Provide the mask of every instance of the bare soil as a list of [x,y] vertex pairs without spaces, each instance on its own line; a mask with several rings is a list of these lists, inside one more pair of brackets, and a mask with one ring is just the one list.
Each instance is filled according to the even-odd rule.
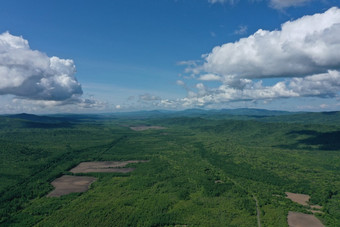
[[131,127],[129,128],[135,131],[143,131],[151,129],[157,130],[166,129],[165,127],[159,126],[133,126],[135,127]]
[[286,192],[287,198],[291,199],[292,201],[302,205],[304,206],[308,206],[308,202],[310,198],[310,196],[309,195],[301,194]]
[[111,172],[126,173],[131,172],[136,169],[134,168],[124,168],[127,164],[134,163],[149,162],[146,160],[132,160],[128,161],[114,161],[94,162],[83,162],[81,163],[77,166],[70,170],[70,172],[75,173],[82,173],[101,172]]
[[291,212],[291,210],[288,215],[288,225],[291,227],[324,227],[324,225],[320,222],[321,221],[312,215],[295,212]]
[[97,178],[92,177],[80,176],[71,176],[65,175],[61,177],[56,179],[51,183],[55,188],[54,190],[47,195],[47,197],[59,197],[63,195],[65,195],[76,192],[84,192],[88,190],[90,186]]

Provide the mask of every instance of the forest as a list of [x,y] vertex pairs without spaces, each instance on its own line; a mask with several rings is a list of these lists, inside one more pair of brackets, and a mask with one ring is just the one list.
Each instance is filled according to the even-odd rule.
[[[313,214],[326,226],[340,226],[340,112],[310,113],[296,113],[241,109],[232,111],[212,111],[190,110],[178,112],[161,112],[157,111],[113,114],[83,115],[49,115],[41,116],[26,114],[0,116],[0,226],[258,226],[260,221],[260,226],[288,226],[287,217],[289,211],[312,214],[312,210],[285,197],[286,192],[306,194],[310,196],[309,205],[321,205],[320,211]],[[91,176],[97,179],[86,192],[69,194],[58,197],[45,196],[55,188],[50,183],[62,175]],[[148,160],[144,162],[127,164],[135,171],[124,173],[113,172],[75,173],[69,171],[81,162],[102,161],[125,161],[128,160]],[[141,130],[133,130],[137,125]]]

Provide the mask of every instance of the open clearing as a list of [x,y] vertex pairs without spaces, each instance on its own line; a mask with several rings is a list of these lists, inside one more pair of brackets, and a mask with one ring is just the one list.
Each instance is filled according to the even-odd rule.
[[[89,187],[97,178],[92,177],[80,176],[73,176],[65,175],[61,177],[56,179],[51,183],[55,188],[55,189],[46,196],[51,197],[58,197],[75,192],[83,192],[87,191]],[[75,173],[81,173],[102,172],[114,172],[125,173],[132,172],[136,168],[122,168],[131,163],[149,162],[146,160],[131,160],[127,161],[115,161],[93,162],[83,162],[74,168],[69,171]]]
[[135,127],[131,127],[129,128],[135,131],[143,131],[151,129],[157,130],[166,129],[165,127],[159,126],[133,126]]
[[136,169],[134,168],[124,168],[127,164],[134,163],[149,162],[146,160],[131,160],[127,161],[114,161],[94,162],[83,162],[81,163],[77,166],[71,169],[70,172],[75,173],[82,173],[101,172],[111,172],[126,173],[131,172]]
[[317,210],[323,209],[322,208],[322,206],[316,204],[314,205],[310,205],[308,204],[310,197],[310,196],[305,194],[301,194],[286,192],[287,198],[291,199],[292,201],[297,203],[301,205],[308,206],[310,206],[311,209],[316,212],[321,212]]
[[288,215],[288,223],[290,227],[324,227],[324,225],[320,222],[321,221],[312,215],[295,212],[291,212],[291,210]]
[[292,201],[302,205],[305,206],[309,205],[308,204],[308,200],[309,202],[310,197],[309,195],[301,194],[286,192],[287,198],[291,199]]
[[61,177],[56,179],[51,183],[55,188],[54,190],[47,195],[47,197],[59,197],[63,195],[65,195],[76,192],[84,192],[88,190],[91,184],[95,181],[96,181],[96,178],[92,177],[80,176],[71,176],[65,175]]
[[[289,226],[294,227],[314,227],[323,226],[322,224],[315,216],[306,214],[289,211],[288,218],[288,222]],[[308,201],[309,203],[310,196],[305,194],[301,194],[295,193],[286,192],[287,198],[291,199],[292,201],[304,206],[309,206]],[[324,213],[318,209],[322,209],[322,206],[316,205],[311,205],[309,211],[313,213]]]

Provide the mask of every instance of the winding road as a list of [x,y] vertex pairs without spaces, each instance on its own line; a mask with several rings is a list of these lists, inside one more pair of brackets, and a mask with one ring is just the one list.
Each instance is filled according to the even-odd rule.
[[228,179],[236,185],[246,191],[250,194],[251,194],[253,198],[255,201],[256,205],[257,221],[258,227],[261,227],[260,210],[259,205],[257,198],[254,193],[250,192],[248,191],[250,190],[247,190],[241,185],[236,181],[228,176],[227,177]]
[[258,203],[258,201],[255,195],[253,193],[253,199],[255,200],[256,204],[257,218],[258,227],[261,227],[260,213],[260,209]]

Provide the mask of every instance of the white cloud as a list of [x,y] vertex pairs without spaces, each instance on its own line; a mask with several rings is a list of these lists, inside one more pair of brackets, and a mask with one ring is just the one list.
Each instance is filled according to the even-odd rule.
[[177,85],[181,86],[185,86],[185,83],[181,80],[177,80],[176,83]]
[[276,9],[282,9],[292,7],[301,6],[307,3],[313,1],[311,0],[270,0],[270,6]]
[[[265,101],[286,98],[310,97],[325,98],[335,98],[339,96],[340,86],[340,9],[334,7],[323,13],[307,16],[294,21],[288,21],[281,26],[281,30],[267,31],[259,29],[255,34],[233,43],[229,43],[215,47],[209,54],[201,55],[205,62],[201,64],[190,65],[190,72],[200,71],[196,77],[201,83],[196,84],[195,90],[187,90],[187,97],[175,101],[183,107],[206,106],[225,103],[246,101],[255,102],[259,100]],[[270,86],[264,86],[262,79],[273,78],[280,81]],[[204,81],[214,81],[221,83],[218,87],[210,88],[205,86]]]
[[210,74],[205,74],[200,76],[198,79],[204,81],[217,81],[221,80],[221,77],[214,74],[208,73]]
[[241,35],[243,35],[247,33],[248,27],[243,25],[240,25],[237,30],[234,31],[234,34]]
[[330,106],[326,104],[322,104],[321,103],[320,108],[324,109],[329,107]]
[[187,61],[181,61],[177,62],[177,65],[181,65],[192,66],[197,66],[197,62],[198,63],[200,62],[196,60],[189,60]]
[[213,4],[216,3],[221,3],[221,4],[225,3],[234,4],[238,2],[240,0],[208,0],[208,2]]
[[37,100],[18,98],[13,98],[12,102],[17,104],[24,105],[28,105],[37,107],[42,108],[57,108],[61,106],[72,105],[79,109],[88,109],[92,108],[97,109],[102,109],[107,108],[108,104],[105,102],[99,101],[93,98],[93,97],[88,98],[84,98],[76,97],[78,98],[73,98],[65,100],[59,101],[61,100]]
[[139,101],[151,101],[160,100],[162,99],[158,96],[152,95],[148,93],[146,93],[142,95],[139,95]]
[[0,99],[1,106],[0,110],[1,114],[9,114],[26,112],[29,113],[68,113],[75,113],[73,112],[82,113],[88,113],[102,111],[112,111],[108,103],[96,100],[92,97],[85,98],[71,99],[66,100],[62,101],[50,100],[37,100],[18,98],[14,98],[10,99],[9,97],[3,96]]
[[213,48],[212,52],[203,57],[205,61],[203,65],[199,65],[194,69],[190,68],[188,71],[192,72],[203,71],[214,74],[221,75],[234,75],[244,78],[287,77],[303,76],[316,73],[321,73],[326,72],[331,69],[340,69],[340,9],[334,7],[323,13],[310,16],[305,16],[297,20],[287,22],[282,25],[281,30],[270,31],[260,30],[248,37],[233,43],[229,43]]
[[[73,61],[69,59],[61,59],[55,56],[49,57],[45,54],[36,50],[32,50],[29,46],[28,41],[18,36],[13,36],[8,32],[0,34],[0,95],[4,95],[8,94],[13,95],[19,98],[29,99],[33,100],[50,101],[50,103],[66,103],[70,100],[75,101],[79,99],[83,92],[80,84],[74,76],[76,69]],[[81,102],[82,106],[87,101]]]
[[302,78],[294,78],[289,81],[289,86],[293,91],[297,93],[301,96],[308,96],[331,97],[335,97],[340,90],[340,71],[331,70],[326,73],[309,76]]
[[[278,10],[282,10],[286,8],[302,6],[314,0],[265,0],[268,1],[269,6],[273,8]],[[222,4],[227,3],[233,5],[239,2],[239,0],[208,0],[209,3],[213,4],[218,3]],[[264,0],[262,0],[249,0],[252,2],[260,2]]]
[[206,88],[204,84],[200,83],[196,84],[197,92],[190,91],[192,92],[185,98],[178,100],[178,104],[185,107],[204,106],[215,104],[230,102],[262,100],[271,100],[281,98],[312,97],[319,97],[323,98],[328,97],[336,97],[340,89],[340,71],[330,71],[326,73],[307,76],[302,78],[300,77],[292,78],[281,81],[271,86],[263,86],[262,81],[255,82],[251,80],[239,79],[241,80],[237,82],[235,78],[231,83],[224,81],[219,87],[210,89]]

